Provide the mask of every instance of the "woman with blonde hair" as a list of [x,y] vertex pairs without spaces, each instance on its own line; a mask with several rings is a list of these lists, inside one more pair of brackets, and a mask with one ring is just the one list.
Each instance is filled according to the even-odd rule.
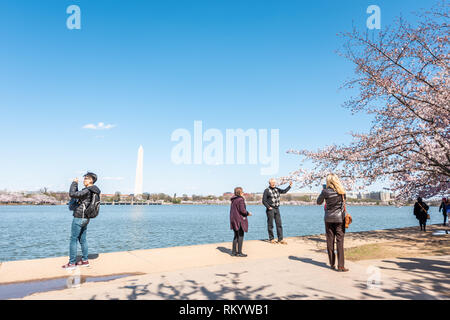
[[326,205],[324,218],[327,243],[327,249],[331,268],[335,270],[335,261],[336,259],[334,251],[334,244],[336,240],[337,249],[338,265],[337,271],[344,272],[349,271],[344,266],[344,243],[345,225],[344,221],[345,215],[344,208],[345,190],[336,174],[331,173],[326,176],[326,185],[317,199],[317,204],[321,205],[325,201]]

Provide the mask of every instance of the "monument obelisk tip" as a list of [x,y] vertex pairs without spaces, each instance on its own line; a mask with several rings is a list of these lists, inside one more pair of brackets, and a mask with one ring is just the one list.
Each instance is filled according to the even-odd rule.
[[143,147],[144,146],[140,145],[138,151],[137,163],[136,170],[135,186],[134,195],[135,197],[143,194]]

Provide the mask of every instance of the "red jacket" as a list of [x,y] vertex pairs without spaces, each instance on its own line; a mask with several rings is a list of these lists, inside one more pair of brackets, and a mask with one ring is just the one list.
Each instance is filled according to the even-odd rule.
[[230,225],[232,230],[238,231],[240,227],[241,226],[244,231],[248,233],[248,221],[247,217],[249,213],[246,209],[245,201],[243,197],[239,196],[235,196],[231,198],[230,217]]

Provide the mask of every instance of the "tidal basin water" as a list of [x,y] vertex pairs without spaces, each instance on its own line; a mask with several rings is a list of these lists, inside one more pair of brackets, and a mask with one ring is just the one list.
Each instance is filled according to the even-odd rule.
[[[156,248],[213,243],[231,241],[233,236],[229,223],[229,205],[161,205],[159,206],[102,206],[98,217],[89,222],[87,234],[90,254]],[[6,261],[67,256],[69,248],[70,229],[72,216],[67,206],[0,206],[0,261]],[[352,206],[348,208],[353,218],[349,232],[418,226],[418,222],[412,212],[412,207]],[[324,233],[323,206],[281,206],[281,215],[285,237],[307,235]],[[267,222],[264,206],[249,205],[248,210],[254,214],[249,219],[249,231],[244,237],[248,240],[267,239]],[[442,223],[443,219],[436,206],[430,208],[431,219],[428,223]]]

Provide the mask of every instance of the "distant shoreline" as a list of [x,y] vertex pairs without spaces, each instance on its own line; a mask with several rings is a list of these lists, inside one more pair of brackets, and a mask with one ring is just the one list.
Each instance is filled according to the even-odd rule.
[[[153,194],[145,193],[136,197],[132,194],[128,194],[124,195],[117,191],[116,194],[101,194],[101,205],[172,205],[176,204],[187,205],[229,205],[233,193],[225,193],[221,196],[209,195],[208,196],[196,195],[189,196],[185,194],[177,196],[176,193],[172,196],[163,193]],[[37,193],[23,192],[0,192],[0,205],[8,205],[12,206],[19,205],[67,205],[70,199],[68,192],[53,192],[45,190]],[[372,206],[395,207],[410,206],[414,204],[413,200],[404,199],[404,202],[391,197],[378,197],[374,196],[366,197],[349,196],[347,198],[347,204],[350,206]],[[316,206],[316,200],[319,194],[294,193],[286,195],[281,195],[281,205],[304,206]],[[249,193],[244,195],[247,205],[262,205],[262,194]],[[432,198],[427,200],[427,204],[434,207],[440,205],[440,199],[436,199]]]
[[[370,207],[374,206],[387,207],[396,207],[400,208],[413,206],[413,204],[398,205],[383,203],[376,204],[378,203],[356,202],[351,203],[347,203],[348,206],[366,206]],[[4,203],[0,203],[0,206],[66,206],[66,203]],[[168,206],[177,205],[185,206],[194,205],[211,205],[228,206],[230,202],[218,203],[209,203],[195,202],[193,203],[179,203],[175,204],[171,203],[161,203],[160,205]],[[319,206],[315,203],[311,202],[312,203],[282,203],[281,206]],[[102,204],[102,206],[148,206],[150,205],[144,204]],[[247,205],[254,205],[263,206],[260,202],[247,202]],[[438,207],[438,205],[430,204],[431,207]]]

